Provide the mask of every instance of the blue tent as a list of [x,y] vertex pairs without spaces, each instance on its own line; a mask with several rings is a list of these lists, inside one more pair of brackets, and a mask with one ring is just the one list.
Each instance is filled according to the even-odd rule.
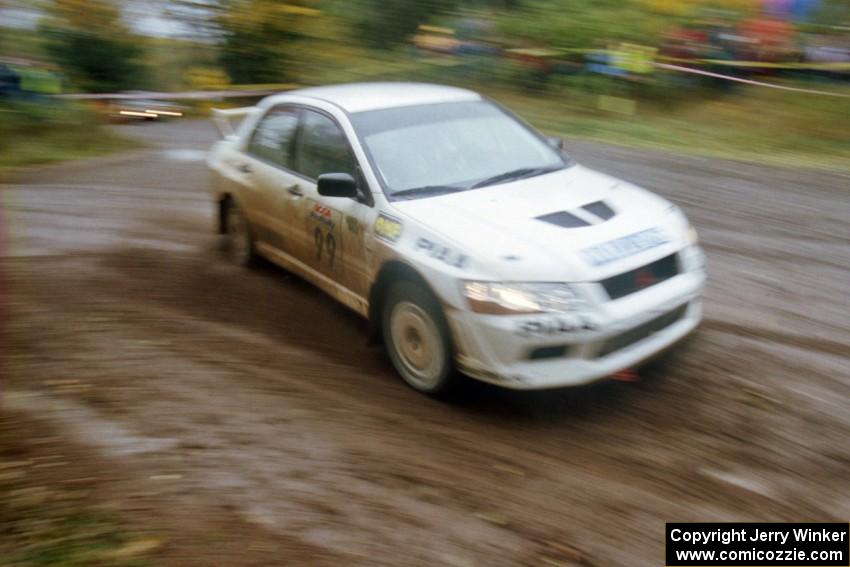
[[763,5],[766,12],[775,16],[786,18],[796,21],[807,21],[812,14],[819,8],[822,0],[764,0]]

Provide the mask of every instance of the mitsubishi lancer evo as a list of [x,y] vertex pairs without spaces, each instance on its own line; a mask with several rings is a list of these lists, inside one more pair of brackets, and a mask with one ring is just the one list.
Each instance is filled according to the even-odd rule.
[[561,141],[547,138],[505,108],[470,90],[435,85],[406,83],[363,83],[301,89],[270,96],[253,107],[214,111],[214,118],[223,135],[209,154],[218,231],[226,235],[229,258],[246,267],[258,256],[296,273],[369,320],[375,337],[382,339],[391,362],[405,382],[418,391],[433,395],[445,393],[464,375],[509,388],[538,389],[586,384],[637,366],[679,342],[697,326],[702,316],[700,297],[705,283],[704,257],[694,230],[679,207],[644,189],[577,164],[564,152]]

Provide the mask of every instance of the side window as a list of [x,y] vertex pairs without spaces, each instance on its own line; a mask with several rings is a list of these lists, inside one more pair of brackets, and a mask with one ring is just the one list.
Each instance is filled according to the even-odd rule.
[[348,173],[358,178],[356,163],[344,133],[334,121],[322,114],[311,111],[305,111],[302,120],[302,126],[298,151],[298,160],[297,171],[306,176],[316,180],[320,174],[329,173]]
[[291,169],[293,165],[293,139],[298,122],[298,114],[295,109],[287,108],[273,108],[261,120],[252,134],[249,145],[248,151],[257,157],[277,165]]

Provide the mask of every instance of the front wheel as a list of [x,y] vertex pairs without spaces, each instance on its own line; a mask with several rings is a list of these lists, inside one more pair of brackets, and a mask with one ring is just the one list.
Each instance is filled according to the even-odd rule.
[[409,281],[399,281],[391,286],[383,306],[382,319],[382,333],[386,349],[395,368],[407,384],[417,391],[435,396],[446,394],[457,383],[457,376],[453,366],[453,349],[447,323],[437,300],[425,286]]

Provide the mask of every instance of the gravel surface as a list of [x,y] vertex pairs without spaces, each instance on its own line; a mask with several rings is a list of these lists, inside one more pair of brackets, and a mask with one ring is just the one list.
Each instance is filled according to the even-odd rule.
[[451,404],[430,400],[404,387],[380,349],[366,343],[366,323],[296,277],[268,265],[248,272],[229,265],[218,248],[203,156],[215,134],[205,121],[122,126],[123,131],[157,145],[150,149],[102,159],[24,171],[0,188],[6,230],[0,289],[5,319],[3,401],[6,410],[44,420],[100,470],[120,469],[121,490],[106,491],[116,506],[130,508],[135,494],[149,499],[140,513],[167,532],[158,559],[168,565],[538,565],[661,566],[665,521],[846,521],[850,516],[850,310],[847,305],[850,276],[850,175],[785,169],[576,143],[569,148],[582,163],[650,188],[680,204],[697,228],[708,255],[710,279],[706,294],[706,321],[688,342],[633,383],[608,382],[573,390],[517,393],[473,383]]

